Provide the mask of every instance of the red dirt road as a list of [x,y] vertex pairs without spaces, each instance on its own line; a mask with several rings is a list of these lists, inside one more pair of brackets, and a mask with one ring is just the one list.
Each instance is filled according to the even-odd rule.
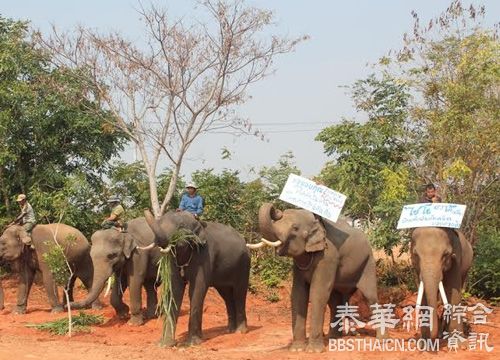
[[[93,311],[103,314],[106,320],[103,325],[92,327],[91,332],[74,335],[71,339],[65,336],[54,336],[31,328],[27,328],[25,324],[38,323],[63,317],[65,314],[51,314],[48,307],[45,293],[42,287],[34,284],[28,307],[28,315],[15,315],[10,312],[15,303],[15,278],[3,280],[6,294],[6,309],[0,312],[0,360],[15,359],[92,360],[124,358],[128,360],[153,359],[201,359],[205,360],[218,359],[331,359],[383,359],[388,358],[424,360],[428,359],[447,358],[459,360],[469,360],[499,358],[500,350],[500,308],[495,308],[493,313],[488,316],[489,325],[475,325],[472,331],[489,333],[488,344],[494,346],[493,352],[461,350],[450,353],[444,345],[438,353],[414,352],[372,352],[366,351],[344,352],[327,352],[320,354],[294,353],[289,352],[285,349],[291,338],[291,321],[289,305],[289,287],[280,289],[281,302],[271,303],[256,295],[249,294],[247,305],[248,322],[250,329],[249,334],[226,334],[226,315],[223,301],[214,291],[210,291],[205,302],[203,323],[204,341],[201,346],[186,348],[181,346],[173,349],[164,349],[157,346],[160,335],[161,324],[159,320],[151,320],[141,327],[133,327],[114,317],[114,310],[108,305],[102,311]],[[178,339],[182,340],[186,338],[188,302],[184,302],[182,308],[178,329]],[[415,335],[398,328],[390,332],[390,338],[408,338]],[[364,331],[357,338],[373,339],[373,331]],[[85,296],[82,290],[77,290],[77,297]]]

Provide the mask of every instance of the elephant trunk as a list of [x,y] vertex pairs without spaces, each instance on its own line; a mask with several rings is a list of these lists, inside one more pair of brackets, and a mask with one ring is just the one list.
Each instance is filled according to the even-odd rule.
[[441,274],[431,270],[427,270],[422,272],[421,276],[424,286],[424,292],[426,301],[428,306],[432,308],[432,314],[430,318],[430,335],[431,339],[436,339],[438,336],[438,319],[437,314],[438,288],[442,277]]
[[259,228],[262,235],[265,239],[272,241],[277,241],[280,239],[276,235],[274,229],[273,221],[276,221],[282,218],[283,214],[280,210],[276,210],[273,205],[269,203],[265,203],[260,207],[258,219],[259,223]]
[[93,278],[92,287],[87,296],[83,301],[71,303],[72,309],[80,309],[89,307],[94,301],[96,301],[100,294],[104,288],[108,279],[112,274],[112,268],[107,269],[103,269],[98,267],[94,267],[94,274]]
[[154,217],[154,216],[149,210],[145,210],[144,213],[145,219],[147,223],[155,235],[155,244],[163,248],[164,248],[168,246],[168,239],[162,232],[157,222]]

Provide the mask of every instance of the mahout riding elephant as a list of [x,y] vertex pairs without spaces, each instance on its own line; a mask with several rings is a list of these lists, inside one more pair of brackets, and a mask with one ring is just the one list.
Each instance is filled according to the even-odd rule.
[[[156,288],[157,266],[161,250],[157,247],[151,247],[143,250],[137,247],[146,247],[154,243],[154,234],[143,217],[128,221],[127,233],[114,228],[96,231],[91,237],[92,247],[90,252],[94,268],[93,286],[85,300],[71,304],[73,308],[86,307],[96,299],[102,291],[108,278],[114,273],[115,279],[111,294],[111,303],[120,318],[127,318],[130,309],[131,314],[129,324],[134,325],[142,325],[144,321],[142,310],[142,298],[141,293],[143,285],[147,295],[146,317],[151,318],[155,317],[157,302]],[[130,298],[130,308],[122,301],[123,293],[128,286]]]
[[[449,302],[451,306],[460,304],[462,288],[466,279],[468,271],[472,265],[473,253],[472,247],[461,231],[447,228],[424,227],[414,229],[411,236],[410,254],[412,263],[417,273],[419,282],[419,290],[417,298],[417,309],[420,302],[423,298],[422,305],[433,307],[431,327],[421,327],[422,337],[436,339],[439,333],[439,326],[437,310],[438,290],[444,303]],[[463,332],[463,323],[456,317],[452,316],[450,324],[443,324],[443,331],[448,326],[448,331],[457,330]]]
[[[168,323],[167,333],[172,335],[164,341],[164,345],[169,346],[175,345],[175,329],[186,284],[189,283],[190,312],[188,330],[188,345],[200,344],[202,337],[202,317],[204,300],[209,287],[214,287],[224,300],[227,310],[229,331],[243,333],[247,332],[247,323],[245,306],[249,279],[250,263],[250,256],[243,237],[231,227],[216,222],[200,222],[191,214],[187,212],[169,212],[156,220],[150,212],[145,211],[146,221],[154,232],[156,244],[163,248],[167,248],[173,235],[181,228],[197,236],[197,246],[193,245],[191,241],[177,243],[175,247],[175,258],[172,262],[171,281],[173,295],[176,305],[172,311],[173,324]],[[170,251],[168,256],[173,256]]]
[[[63,307],[60,303],[56,285],[48,265],[43,257],[57,242],[62,248],[74,275],[70,282],[68,290],[71,302],[73,295],[73,288],[74,282],[78,277],[88,290],[92,287],[93,268],[90,256],[90,244],[84,235],[78,230],[68,225],[60,223],[37,225],[32,232],[32,242],[35,250],[30,249],[21,242],[19,235],[22,227],[18,225],[9,226],[0,237],[0,259],[11,264],[13,270],[19,273],[19,283],[17,295],[17,302],[14,312],[21,314],[26,312],[27,299],[37,270],[41,272],[44,286],[53,312],[63,311]],[[94,302],[93,306],[100,307],[100,302]]]
[[[292,351],[322,352],[324,348],[323,337],[323,328],[326,306],[330,305],[331,324],[338,320],[335,316],[338,305],[344,304],[357,289],[361,291],[370,305],[377,303],[377,287],[375,262],[368,239],[363,232],[350,226],[343,219],[334,223],[321,218],[306,210],[298,209],[277,210],[271,203],[261,205],[259,212],[259,228],[268,245],[277,247],[279,255],[292,257],[294,261],[291,299],[293,340],[289,348]],[[306,323],[309,301],[311,305],[311,320],[309,340],[306,347]],[[329,337],[341,337],[341,330],[330,328]],[[383,336],[378,328],[377,337]]]

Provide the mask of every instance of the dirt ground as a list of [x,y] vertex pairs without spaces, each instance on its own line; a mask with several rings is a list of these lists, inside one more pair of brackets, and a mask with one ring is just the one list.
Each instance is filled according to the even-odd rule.
[[[24,315],[15,315],[10,311],[15,303],[16,281],[14,276],[3,281],[6,294],[6,309],[0,312],[0,360],[14,359],[87,360],[114,359],[123,357],[128,360],[151,359],[201,359],[205,360],[218,359],[320,359],[329,358],[354,360],[359,359],[382,359],[386,358],[426,360],[440,357],[464,360],[499,358],[500,350],[500,308],[494,308],[494,312],[488,316],[488,325],[473,325],[473,331],[489,333],[488,344],[494,346],[493,352],[461,350],[449,352],[444,343],[439,352],[377,352],[361,351],[326,352],[321,354],[291,353],[285,349],[291,340],[291,321],[289,303],[289,286],[282,287],[279,292],[281,300],[272,304],[261,296],[249,294],[247,304],[247,312],[250,331],[246,334],[226,334],[226,316],[223,301],[214,291],[210,291],[205,302],[203,323],[204,341],[200,346],[187,348],[181,346],[171,349],[160,348],[157,344],[160,336],[161,326],[160,320],[151,320],[141,327],[128,326],[126,322],[115,318],[113,309],[108,304],[103,310],[91,312],[103,314],[106,320],[104,324],[92,328],[90,333],[77,334],[72,337],[51,335],[25,326],[31,323],[39,323],[64,317],[64,314],[50,314],[44,290],[40,285],[34,285],[28,306],[28,313]],[[181,341],[186,337],[188,314],[188,303],[184,301],[179,322],[177,338]],[[416,336],[415,332],[408,333],[405,329],[397,328],[390,331],[390,338],[408,338]],[[361,332],[356,338],[374,338],[372,330]],[[403,302],[407,305],[414,302],[415,294],[409,294]],[[85,297],[84,290],[78,289],[76,298]]]

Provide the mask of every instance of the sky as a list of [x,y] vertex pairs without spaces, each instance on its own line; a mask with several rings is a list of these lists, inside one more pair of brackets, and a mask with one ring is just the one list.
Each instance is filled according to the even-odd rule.
[[[239,115],[248,119],[266,135],[267,142],[250,136],[236,137],[225,134],[206,134],[191,147],[181,173],[188,179],[192,172],[199,169],[212,168],[217,171],[227,168],[239,170],[243,179],[252,179],[251,169],[274,165],[282,154],[292,151],[295,156],[297,165],[305,176],[312,176],[318,173],[328,159],[323,152],[322,144],[313,140],[322,128],[338,123],[344,118],[355,118],[359,116],[353,108],[353,104],[344,86],[349,85],[371,73],[371,68],[367,65],[375,62],[390,49],[401,48],[403,34],[412,28],[411,10],[416,10],[424,23],[443,11],[450,4],[449,0],[342,0],[248,0],[249,4],[274,11],[276,22],[272,32],[293,37],[308,35],[310,40],[299,45],[294,52],[280,57],[275,61],[275,73],[249,89],[250,100],[237,109]],[[48,33],[52,23],[62,30],[68,30],[78,25],[85,25],[105,32],[114,30],[122,32],[131,39],[136,39],[144,31],[137,12],[138,2],[133,0],[0,0],[0,12],[3,16],[31,21],[32,26]],[[194,2],[187,0],[154,1],[164,6],[177,16],[190,16]],[[500,14],[500,0],[484,0],[473,4],[485,4],[487,13],[486,24],[498,21]],[[122,155],[123,160],[130,161],[134,160],[134,151],[130,147]],[[222,148],[227,148],[232,154],[231,159],[221,159]],[[147,5],[150,0],[142,0],[142,5]]]

